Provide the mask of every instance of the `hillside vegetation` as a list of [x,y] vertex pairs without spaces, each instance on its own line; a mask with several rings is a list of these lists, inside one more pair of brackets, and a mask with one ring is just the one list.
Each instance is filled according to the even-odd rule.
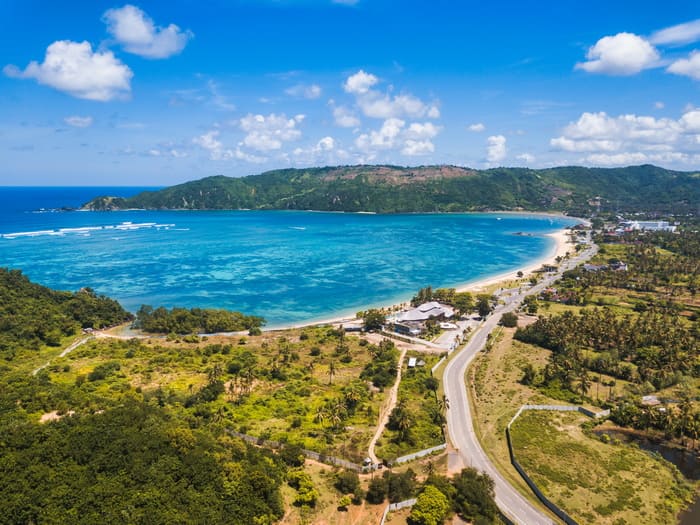
[[496,210],[518,210],[559,211],[574,214],[585,214],[594,210],[669,212],[681,213],[697,211],[697,204],[700,200],[700,174],[671,171],[649,165],[633,167],[604,169],[600,168],[565,167],[537,170],[522,168],[503,168],[476,170],[451,166],[404,167],[390,166],[357,166],[275,170],[258,175],[238,178],[214,176],[152,192],[145,192],[129,198],[99,197],[84,205],[84,209],[107,210],[136,208],[151,209],[279,209],[390,213],[409,212],[454,212]]
[[121,307],[117,301],[103,296],[99,296],[89,288],[84,288],[76,293],[53,290],[31,282],[21,271],[0,268],[0,355],[9,360],[18,347],[36,349],[43,345],[58,346],[64,337],[75,335],[82,328],[101,328],[121,323],[131,319],[132,315]]

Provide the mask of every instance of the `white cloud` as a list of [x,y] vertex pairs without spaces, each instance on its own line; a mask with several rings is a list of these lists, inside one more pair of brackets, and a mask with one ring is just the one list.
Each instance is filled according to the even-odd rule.
[[327,136],[321,139],[320,139],[315,148],[319,151],[330,151],[335,149],[335,140],[331,136]]
[[412,123],[407,129],[405,133],[406,138],[421,140],[434,138],[439,133],[441,128],[430,122],[423,123]]
[[497,163],[505,159],[507,152],[506,144],[507,140],[505,136],[501,135],[496,135],[487,137],[487,160],[491,163]]
[[438,108],[434,105],[427,105],[419,99],[409,94],[398,95],[391,97],[387,95],[382,95],[374,91],[370,91],[365,95],[358,98],[357,103],[365,116],[380,119],[406,117],[421,118],[427,116],[430,118],[438,118],[440,114]]
[[333,115],[337,126],[348,128],[352,128],[356,127],[360,125],[360,120],[352,111],[347,108],[342,106],[339,106],[333,109]]
[[305,115],[298,115],[289,119],[283,114],[276,115],[273,113],[267,116],[249,114],[239,120],[240,128],[248,134],[243,140],[243,144],[248,147],[260,151],[280,150],[284,142],[298,140],[301,136],[301,132],[297,127],[304,119]]
[[597,113],[583,113],[576,122],[572,122],[563,129],[563,134],[550,140],[550,144],[554,150],[587,154],[580,161],[603,165],[613,165],[649,162],[664,163],[688,162],[697,158],[700,142],[700,110],[693,109],[686,112],[680,119],[658,118],[647,116],[628,115],[610,116],[603,112]]
[[379,80],[376,76],[367,73],[363,70],[359,70],[358,72],[348,77],[343,87],[346,92],[354,94],[363,94],[368,92],[370,88],[379,82]]
[[613,75],[632,75],[649,68],[658,66],[659,60],[659,53],[648,41],[635,34],[623,32],[612,36],[603,37],[593,46],[589,50],[587,54],[588,61],[576,64],[576,69],[582,69],[590,73],[597,73]]
[[418,156],[430,154],[434,152],[435,150],[434,144],[429,140],[421,140],[423,141],[408,139],[404,144],[404,146],[401,151],[402,154],[409,156]]
[[390,95],[371,88],[379,82],[379,78],[361,70],[346,79],[344,86],[345,91],[355,96],[357,105],[365,116],[378,119],[403,118],[426,118],[436,119],[440,117],[440,111],[437,103],[426,103],[411,94]]
[[84,117],[75,115],[77,116],[71,116],[64,118],[64,122],[68,125],[75,127],[84,128],[91,126],[93,122],[93,117],[89,116]]
[[655,45],[679,45],[688,44],[700,40],[700,18],[693,21],[669,27],[655,32],[650,36],[649,41]]
[[700,134],[700,109],[693,109],[688,111],[681,117],[680,122],[681,125],[686,132],[692,133],[696,133]]
[[382,149],[391,149],[396,147],[398,138],[405,125],[405,121],[397,118],[391,118],[384,121],[382,127],[378,130],[374,130],[367,134],[363,134],[358,137],[355,142],[357,148],[364,151]]
[[244,151],[242,151],[239,145],[233,153],[234,157],[238,160],[242,160],[251,163],[258,164],[266,162],[268,159],[265,157],[252,154]]
[[106,101],[128,95],[131,88],[130,83],[133,73],[128,67],[116,58],[111,51],[93,52],[90,44],[86,41],[80,43],[64,40],[52,43],[47,49],[43,63],[31,62],[23,71],[12,65],[5,66],[3,70],[6,75],[13,78],[33,78],[40,83],[69,94],[77,98],[100,101]]
[[322,92],[321,87],[315,84],[307,85],[302,84],[298,84],[285,90],[285,94],[295,97],[310,99],[310,100],[317,99],[321,96]]
[[398,150],[401,154],[409,156],[425,155],[435,152],[435,147],[432,140],[442,129],[430,122],[420,123],[412,123],[406,128],[406,121],[396,118],[389,118],[384,121],[381,128],[358,136],[355,141],[356,147],[365,154],[369,154],[369,159],[373,158],[378,151],[389,150]]
[[524,153],[517,156],[517,159],[522,160],[524,163],[529,164],[533,163],[536,159],[537,158],[533,155],[529,153]]
[[654,108],[657,109],[664,109],[665,107],[665,103],[662,101],[658,101],[654,103]]
[[468,130],[474,132],[483,132],[486,128],[484,124],[482,123],[475,123],[468,126]]
[[696,50],[691,53],[687,59],[679,59],[672,63],[667,69],[668,72],[679,75],[687,76],[696,80],[700,80],[700,52]]
[[350,154],[346,151],[340,148],[336,140],[332,136],[327,136],[322,138],[314,145],[308,148],[303,148],[299,147],[294,149],[292,162],[297,165],[306,165],[335,164],[346,161],[350,158]]
[[109,9],[103,16],[103,21],[108,25],[107,30],[127,52],[151,59],[167,58],[181,52],[194,34],[188,30],[183,32],[175,23],[165,27],[155,26],[154,22],[144,11],[132,5],[126,5],[121,8]]
[[232,158],[235,156],[233,151],[229,149],[225,149],[221,141],[217,140],[220,132],[217,130],[212,130],[193,139],[193,143],[199,146],[209,152],[209,156],[211,160],[227,160]]

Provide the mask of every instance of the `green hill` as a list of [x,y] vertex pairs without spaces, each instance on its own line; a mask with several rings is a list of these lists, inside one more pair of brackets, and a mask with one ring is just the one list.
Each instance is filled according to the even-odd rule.
[[42,345],[56,346],[60,344],[63,337],[74,335],[82,328],[101,328],[122,323],[134,317],[122,308],[118,302],[104,296],[99,296],[89,288],[84,288],[76,293],[53,290],[31,282],[21,271],[0,268],[0,356],[10,360],[17,348],[38,348]]
[[590,212],[599,208],[605,211],[696,212],[700,201],[700,173],[679,172],[648,165],[622,168],[598,168],[564,167],[536,170],[524,168],[504,168],[476,170],[452,166],[399,167],[395,166],[356,166],[277,170],[240,178],[213,176],[152,192],[145,192],[129,198],[100,197],[85,204],[83,209],[106,210],[135,208],[154,209],[281,209],[389,213],[412,212],[445,212],[501,210],[558,211],[574,214]]

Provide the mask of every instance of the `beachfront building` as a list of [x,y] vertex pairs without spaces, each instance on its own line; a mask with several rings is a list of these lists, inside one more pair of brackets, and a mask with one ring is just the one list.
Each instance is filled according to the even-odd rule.
[[623,221],[620,225],[623,231],[636,231],[640,230],[649,231],[665,231],[676,232],[676,226],[666,221]]
[[425,323],[430,320],[438,322],[443,322],[453,318],[456,313],[452,307],[432,301],[420,305],[412,309],[401,312],[397,314],[393,317],[393,330],[397,333],[415,337],[421,334],[425,327]]
[[399,313],[395,319],[399,322],[424,322],[430,319],[433,319],[437,321],[443,321],[450,319],[454,316],[454,309],[449,306],[443,305],[437,302],[433,301],[422,304],[415,308]]

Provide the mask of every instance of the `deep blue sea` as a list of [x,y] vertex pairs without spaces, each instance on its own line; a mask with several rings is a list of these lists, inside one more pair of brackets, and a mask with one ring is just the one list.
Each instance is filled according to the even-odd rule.
[[291,211],[160,211],[84,212],[48,211],[66,206],[76,207],[98,195],[132,196],[145,188],[0,188],[0,266],[20,269],[34,281],[57,289],[74,290],[87,286],[117,299],[133,312],[141,305],[227,308],[265,317],[272,327],[350,314],[364,308],[407,300],[422,286],[454,286],[521,267],[554,249],[553,241],[542,235],[574,223],[575,219],[491,214],[429,214],[383,215]]

